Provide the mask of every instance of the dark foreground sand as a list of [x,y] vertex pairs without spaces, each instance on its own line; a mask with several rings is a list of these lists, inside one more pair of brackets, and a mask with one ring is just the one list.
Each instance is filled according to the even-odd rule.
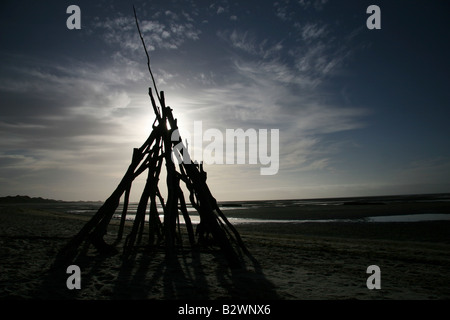
[[[248,248],[260,265],[256,265],[247,259],[245,270],[233,270],[227,267],[219,251],[181,249],[174,261],[170,265],[164,260],[164,251],[138,251],[132,261],[124,264],[119,256],[100,256],[93,250],[88,251],[87,255],[76,262],[81,268],[81,290],[68,290],[66,286],[67,275],[64,270],[48,271],[57,253],[71,237],[77,233],[86,222],[89,217],[77,216],[38,206],[2,205],[0,211],[0,299],[9,299],[244,299],[282,299],[286,300],[315,299],[450,299],[450,222],[380,223],[324,223],[240,225],[236,226]],[[359,206],[348,208],[339,208],[339,218],[370,215],[431,212],[449,212],[448,205],[424,204],[418,212],[417,206],[397,204],[393,207]],[[367,276],[366,270],[369,265],[378,265],[381,270],[381,290],[369,290],[366,285]],[[280,217],[287,218],[293,209],[279,209]],[[323,212],[315,218],[329,218],[332,213]],[[304,210],[305,219],[309,218],[308,210]],[[112,232],[116,225],[111,225]]]

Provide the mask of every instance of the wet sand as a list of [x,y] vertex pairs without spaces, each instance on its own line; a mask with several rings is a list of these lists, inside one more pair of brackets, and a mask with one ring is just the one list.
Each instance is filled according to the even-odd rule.
[[[65,270],[49,271],[57,253],[81,228],[90,217],[79,215],[71,215],[47,206],[1,205],[0,210],[0,299],[79,299],[83,300],[138,299],[205,299],[299,300],[384,299],[396,300],[413,299],[450,299],[450,221],[395,223],[339,222],[290,224],[286,223],[240,224],[236,226],[248,248],[259,264],[246,259],[245,268],[236,270],[228,268],[220,251],[184,248],[179,250],[175,260],[167,264],[163,250],[139,249],[133,260],[124,264],[119,255],[111,256],[98,255],[93,248],[77,261],[81,271],[81,290],[67,290]],[[306,219],[350,218],[381,215],[421,213],[450,213],[449,203],[432,203],[414,204],[343,206],[315,211],[311,208],[291,208],[255,209],[250,214],[257,218],[277,215],[280,219],[288,219],[294,215]],[[365,284],[369,275],[365,271],[372,264],[381,268],[381,290],[369,290]],[[112,238],[118,222],[113,222],[109,230]],[[236,216],[241,211],[226,211],[227,216]]]

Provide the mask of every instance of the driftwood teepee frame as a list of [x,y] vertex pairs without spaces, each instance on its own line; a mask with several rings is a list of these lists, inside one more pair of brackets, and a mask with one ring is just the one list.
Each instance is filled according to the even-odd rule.
[[[147,63],[157,98],[156,102],[151,86],[149,90],[149,95],[156,118],[152,126],[151,134],[142,146],[134,149],[131,163],[119,184],[111,195],[104,203],[97,212],[71,240],[63,250],[65,257],[73,259],[83,244],[92,244],[101,252],[116,252],[114,245],[107,244],[104,239],[109,224],[119,205],[120,199],[124,195],[123,208],[116,243],[122,240],[129,201],[129,196],[133,181],[140,175],[147,171],[147,180],[138,205],[136,215],[130,232],[126,237],[124,245],[124,257],[128,257],[136,245],[140,243],[144,232],[145,218],[148,210],[148,225],[149,245],[163,245],[166,250],[166,254],[171,255],[176,249],[176,245],[181,236],[179,229],[179,214],[183,216],[190,244],[194,246],[201,243],[211,235],[215,244],[219,245],[230,265],[236,266],[240,264],[238,249],[250,256],[238,232],[221,211],[206,182],[206,174],[201,163],[192,162],[179,134],[177,139],[173,139],[173,133],[178,130],[177,121],[174,117],[170,107],[166,106],[164,92],[158,92],[153,74],[150,67],[150,58],[139,27],[138,20],[134,9],[136,25],[147,56]],[[187,208],[184,194],[180,185],[182,181],[189,191],[189,199],[192,206],[198,212],[200,220],[195,233]],[[159,177],[164,163],[166,168],[167,198],[165,202],[158,187]],[[163,223],[159,217],[158,202],[162,208],[164,215]],[[172,152],[175,158],[184,160],[178,164],[178,171],[172,157]]]

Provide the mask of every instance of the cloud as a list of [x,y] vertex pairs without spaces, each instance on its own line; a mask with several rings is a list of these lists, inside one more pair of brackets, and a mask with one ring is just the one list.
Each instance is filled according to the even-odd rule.
[[233,47],[244,51],[248,53],[255,54],[259,53],[260,49],[256,43],[255,42],[254,38],[248,35],[248,32],[240,33],[235,30],[233,30],[233,32],[229,35],[229,39],[231,44]]
[[267,39],[258,40],[256,35],[248,31],[242,31],[235,29],[231,31],[227,30],[218,31],[217,34],[218,37],[223,40],[227,43],[232,47],[246,53],[256,56],[257,58],[266,59],[279,55],[283,48],[283,41],[271,41]]
[[364,128],[364,118],[368,115],[368,111],[358,106],[343,105],[340,100],[329,91],[330,80],[340,72],[344,62],[353,54],[347,41],[336,41],[332,30],[326,24],[306,22],[292,24],[292,35],[297,37],[294,42],[280,37],[274,38],[238,28],[218,31],[216,36],[234,50],[223,76],[227,80],[221,83],[217,81],[215,87],[195,88],[195,95],[192,102],[186,102],[189,119],[201,119],[209,126],[223,130],[230,128],[280,129],[281,158],[280,163],[282,172],[305,172],[334,170],[334,156],[343,149],[339,141],[330,142],[330,137],[336,133]]
[[[47,180],[67,186],[77,175],[77,181],[82,175],[89,181],[89,173],[105,181],[120,177],[130,159],[132,148],[140,146],[146,137],[152,120],[149,111],[145,85],[136,87],[136,82],[142,78],[138,71],[129,71],[135,65],[130,61],[125,64],[115,63],[116,59],[125,62],[124,58],[118,55],[108,60],[109,67],[82,62],[68,61],[51,62],[44,59],[21,57],[21,66],[4,66],[0,81],[0,94],[2,98],[0,129],[0,135],[8,138],[0,140],[0,175],[13,180],[0,189],[1,193],[9,194],[13,190],[5,189],[15,185],[21,185],[23,189],[15,192],[22,193],[39,185],[44,193],[52,186],[44,184]],[[65,194],[66,198],[71,199],[70,194]],[[72,190],[69,185],[66,191]]]
[[[24,61],[23,66],[10,68],[13,74],[9,77],[1,77],[0,82],[0,89],[8,95],[15,96],[20,99],[12,99],[5,105],[5,109],[16,108],[15,113],[23,119],[38,119],[67,117],[71,114],[88,114],[93,117],[106,117],[117,109],[126,107],[130,101],[127,92],[122,88],[118,88],[120,77],[113,68],[100,70],[88,64],[77,64],[69,68],[63,65],[51,65],[45,61],[38,67],[33,66]],[[24,94],[23,98],[28,100],[23,102],[19,94]],[[18,113],[18,110],[23,110],[24,114]],[[15,118],[13,113],[10,118]],[[33,104],[35,108],[30,108]]]
[[316,84],[309,75],[305,74],[303,75],[297,72],[288,65],[283,63],[276,59],[269,61],[251,62],[235,61],[235,67],[238,73],[239,74],[247,79],[250,79],[254,82],[259,84],[263,87],[265,83],[272,81],[282,85],[289,85],[298,86],[304,88],[313,88]]
[[284,0],[276,1],[273,5],[275,9],[275,16],[282,21],[286,23],[298,20],[296,17],[297,14],[311,9],[317,11],[322,11],[328,1],[329,0],[300,0],[296,1]]
[[327,32],[326,30],[326,26],[324,25],[319,26],[318,24],[314,23],[308,23],[301,27],[302,29],[302,36],[303,40],[307,41],[311,40],[315,40],[322,37],[326,36]]
[[32,157],[24,155],[18,155],[0,154],[0,168],[6,169],[13,168],[18,169],[22,169],[32,167],[36,164],[36,159]]
[[288,2],[281,4],[280,2],[276,2],[275,1],[274,6],[276,10],[276,17],[277,17],[283,21],[286,21],[291,20],[289,7],[287,6]]
[[327,24],[311,23],[303,23],[295,22],[291,30],[297,30],[298,34],[295,42],[282,38],[275,39],[268,37],[262,38],[250,31],[243,31],[238,29],[217,31],[218,37],[223,40],[236,50],[236,54],[240,56],[242,52],[251,55],[255,58],[254,63],[257,67],[253,68],[257,74],[262,67],[265,73],[271,73],[280,80],[296,84],[307,84],[316,85],[339,73],[345,61],[351,57],[355,50],[350,45],[351,35],[337,38]]
[[[333,156],[341,150],[340,142],[330,143],[327,139],[331,134],[363,128],[364,124],[363,119],[369,112],[361,108],[343,106],[336,102],[330,101],[325,102],[323,96],[328,93],[319,85],[312,84],[308,78],[277,60],[256,62],[241,59],[233,64],[233,71],[229,74],[231,84],[208,88],[195,88],[195,96],[186,98],[192,98],[188,108],[188,116],[192,121],[202,120],[204,125],[203,129],[216,128],[223,132],[227,129],[280,129],[280,167],[282,172],[298,172],[324,170],[333,170]],[[259,174],[250,170],[248,174]]]
[[[163,15],[159,14],[154,14],[152,19],[146,19],[138,16],[140,28],[147,46],[148,51],[154,51],[157,49],[177,49],[187,41],[191,40],[193,41],[198,40],[201,33],[200,29],[195,27],[192,17],[184,11],[180,15],[169,10],[166,10]],[[96,18],[93,24],[93,28],[98,29],[102,39],[108,44],[112,46],[118,46],[131,52],[142,50],[142,45],[138,34],[134,17],[127,17],[120,15],[116,17],[108,17],[104,19]]]
[[329,0],[298,0],[298,2],[304,9],[313,8],[318,11],[322,10],[328,1]]

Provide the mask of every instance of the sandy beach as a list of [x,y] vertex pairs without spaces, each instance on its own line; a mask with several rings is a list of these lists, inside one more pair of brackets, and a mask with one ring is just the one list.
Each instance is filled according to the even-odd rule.
[[[79,231],[90,217],[68,214],[50,206],[9,204],[0,206],[0,299],[79,299],[83,300],[142,299],[169,300],[174,299],[205,300],[228,299],[285,300],[306,300],[381,299],[394,300],[417,299],[421,300],[450,299],[450,221],[379,223],[353,222],[240,224],[236,227],[258,264],[247,259],[244,269],[230,269],[218,250],[191,250],[189,246],[179,250],[175,260],[167,264],[163,250],[140,249],[131,261],[124,263],[119,255],[107,256],[98,255],[92,247],[77,263],[81,270],[81,290],[68,290],[66,286],[68,275],[65,270],[50,270],[56,255],[69,239]],[[345,218],[395,214],[425,213],[433,212],[450,213],[450,204],[424,204],[417,206],[397,204],[390,206],[353,206],[328,212],[324,211],[313,218]],[[381,271],[381,289],[369,290],[365,284],[369,275],[366,271],[369,265],[378,265]],[[275,208],[284,219],[293,214],[293,208]],[[311,217],[306,207],[300,213],[306,219]],[[118,222],[111,222],[109,231],[113,234]],[[254,214],[265,215],[261,210]]]

